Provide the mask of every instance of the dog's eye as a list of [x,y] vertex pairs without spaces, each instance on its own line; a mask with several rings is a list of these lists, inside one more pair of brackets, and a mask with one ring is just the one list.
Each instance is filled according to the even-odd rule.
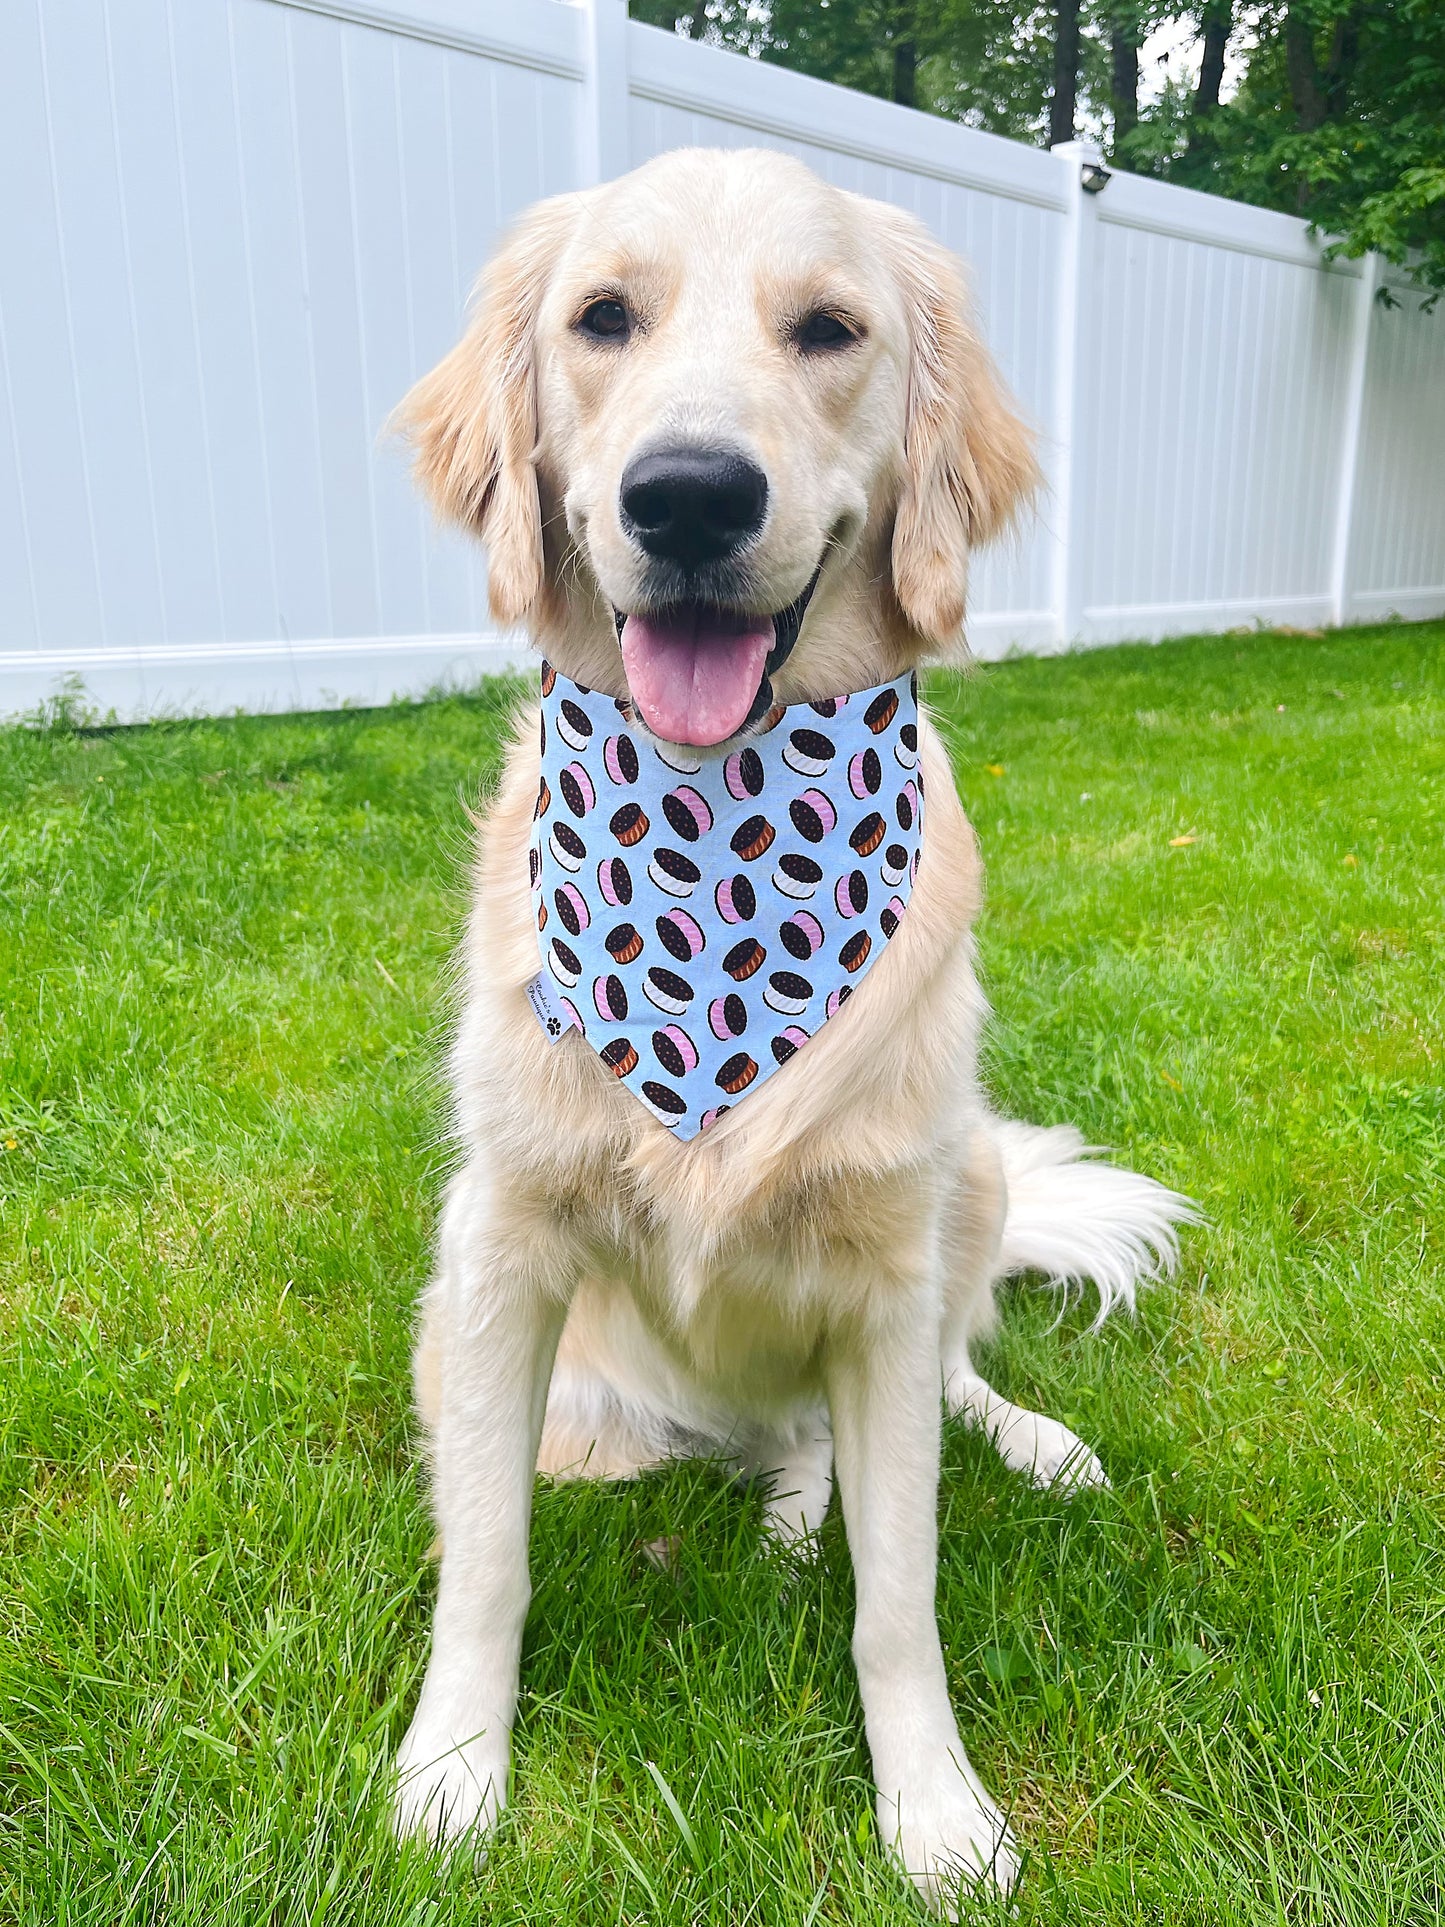
[[802,319],[793,330],[793,339],[797,347],[805,353],[824,353],[835,352],[853,345],[860,338],[857,329],[835,312],[819,309]]
[[625,340],[631,331],[631,318],[624,303],[614,297],[604,297],[593,301],[585,308],[575,324],[576,330],[583,335],[596,340],[609,342]]

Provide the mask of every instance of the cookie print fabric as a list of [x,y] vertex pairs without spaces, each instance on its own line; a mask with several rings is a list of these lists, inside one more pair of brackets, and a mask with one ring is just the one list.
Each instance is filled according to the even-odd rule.
[[543,969],[553,997],[611,1071],[679,1138],[689,1139],[709,1126],[796,1054],[841,1007],[888,945],[907,907],[919,859],[923,806],[916,682],[912,674],[862,693],[772,710],[761,733],[725,755],[662,744],[632,723],[624,705],[563,678],[545,664],[542,677],[541,776],[530,850],[533,902]]

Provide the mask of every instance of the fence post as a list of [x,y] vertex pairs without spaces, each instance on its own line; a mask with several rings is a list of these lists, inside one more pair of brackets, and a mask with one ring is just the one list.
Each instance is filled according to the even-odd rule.
[[1091,289],[1095,263],[1097,217],[1096,194],[1082,187],[1085,167],[1103,170],[1103,153],[1093,142],[1077,140],[1053,146],[1063,174],[1065,197],[1065,239],[1061,265],[1056,337],[1052,446],[1047,465],[1054,538],[1052,604],[1058,620],[1058,643],[1065,648],[1080,639],[1083,625],[1083,563],[1087,533],[1079,484],[1080,448],[1084,422],[1079,376],[1089,333]]
[[630,160],[627,43],[628,20],[626,0],[579,0],[585,19],[584,49],[585,69],[582,86],[579,156],[583,186],[595,185],[629,171]]
[[1352,306],[1350,356],[1343,406],[1339,475],[1331,560],[1330,599],[1333,624],[1342,626],[1348,619],[1350,599],[1350,558],[1365,385],[1368,368],[1370,328],[1379,281],[1380,257],[1371,251],[1362,258]]

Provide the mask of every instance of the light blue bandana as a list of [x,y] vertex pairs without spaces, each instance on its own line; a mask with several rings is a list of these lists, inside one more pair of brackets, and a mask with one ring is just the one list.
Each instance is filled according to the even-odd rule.
[[529,855],[542,969],[527,993],[553,1039],[573,1024],[608,1066],[678,1138],[691,1139],[792,1058],[839,1008],[882,953],[906,910],[918,864],[923,810],[916,681],[911,674],[862,693],[772,710],[759,734],[725,756],[659,743],[631,722],[626,706],[564,679],[547,665],[542,676],[541,780]]

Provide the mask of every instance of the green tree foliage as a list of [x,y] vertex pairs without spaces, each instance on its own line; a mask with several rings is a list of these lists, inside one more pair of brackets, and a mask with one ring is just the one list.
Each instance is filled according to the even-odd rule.
[[1307,216],[1352,256],[1373,248],[1399,264],[1419,253],[1418,279],[1435,288],[1445,287],[1445,7],[1440,0],[1374,0],[1342,6],[1335,0],[1284,0],[1261,13],[1242,86],[1213,117],[1209,141],[1192,156],[1167,157],[1163,171],[1171,178]]
[[[1307,217],[1342,251],[1355,256],[1371,248],[1398,263],[1413,261],[1423,286],[1445,288],[1445,0],[1200,0],[1188,13],[1153,0],[1049,0],[1020,9],[989,0],[630,0],[635,18],[1016,139],[1045,143],[1074,129],[1102,133],[1120,166]],[[1198,36],[1194,76],[1140,105],[1139,52],[1152,30],[1168,19],[1187,18]],[[1224,98],[1228,56],[1245,69],[1233,97]],[[1067,81],[1073,33],[1079,45],[1072,94]]]
[[[1038,142],[1047,138],[1056,11],[1053,0],[1021,12],[987,0],[767,0],[767,4],[738,4],[736,0],[705,0],[706,22],[699,36],[818,77],[1015,138]],[[667,0],[631,0],[632,17],[681,32],[693,32],[694,8]],[[1082,53],[1083,88],[1108,89],[1104,58],[1091,40]]]

